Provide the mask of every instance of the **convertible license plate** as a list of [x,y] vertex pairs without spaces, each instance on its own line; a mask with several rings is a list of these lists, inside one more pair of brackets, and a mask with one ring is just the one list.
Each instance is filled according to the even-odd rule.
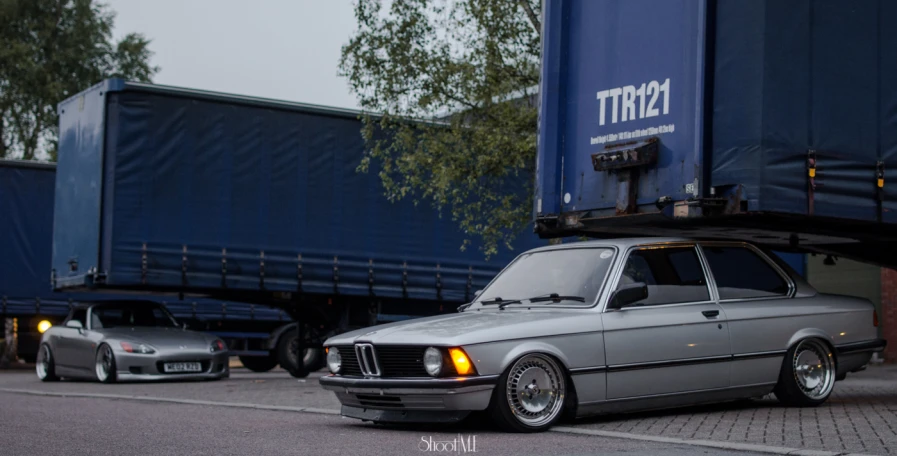
[[192,372],[201,372],[202,368],[200,362],[179,362],[175,363],[164,363],[164,372],[167,373]]

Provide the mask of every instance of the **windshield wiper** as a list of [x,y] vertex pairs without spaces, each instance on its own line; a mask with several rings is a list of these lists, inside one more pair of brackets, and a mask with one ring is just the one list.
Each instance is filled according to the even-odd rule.
[[520,303],[523,301],[518,299],[504,300],[500,297],[497,297],[493,299],[488,301],[480,301],[480,305],[489,305],[498,304],[498,307],[501,311],[505,306],[511,304]]
[[532,303],[541,302],[545,302],[550,301],[556,303],[563,301],[572,301],[585,302],[585,298],[580,296],[568,296],[560,295],[556,293],[551,293],[550,295],[531,298],[528,300]]

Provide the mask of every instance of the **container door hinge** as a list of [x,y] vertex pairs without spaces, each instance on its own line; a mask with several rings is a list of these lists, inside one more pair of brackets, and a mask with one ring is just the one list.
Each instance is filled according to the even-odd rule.
[[334,255],[333,272],[333,284],[334,294],[339,294],[338,284],[339,286],[339,276],[338,257]]
[[227,249],[222,247],[221,256],[221,287],[226,289],[227,285]]
[[373,285],[374,287],[374,276],[373,259],[369,259],[369,272],[368,276],[369,288],[369,294],[370,296],[374,296]]
[[263,250],[261,250],[259,258],[259,286],[260,290],[265,290],[265,254]]
[[878,161],[876,165],[876,196],[877,216],[878,222],[883,222],[883,207],[885,195],[884,191],[885,179],[885,165],[883,161]]
[[808,199],[807,214],[812,216],[814,213],[815,191],[817,186],[816,182],[817,170],[817,158],[815,150],[809,150],[808,152],[806,165],[807,173],[807,197]]
[[303,288],[303,276],[302,255],[297,253],[297,292],[301,293]]

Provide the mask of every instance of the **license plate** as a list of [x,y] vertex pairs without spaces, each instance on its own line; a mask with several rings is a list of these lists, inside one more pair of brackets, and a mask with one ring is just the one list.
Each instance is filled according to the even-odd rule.
[[202,368],[200,362],[180,362],[176,363],[164,363],[164,372],[167,373],[192,372],[201,372]]

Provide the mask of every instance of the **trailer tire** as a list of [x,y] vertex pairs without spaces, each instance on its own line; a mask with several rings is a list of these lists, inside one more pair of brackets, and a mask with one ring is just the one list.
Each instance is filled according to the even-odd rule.
[[296,365],[297,338],[295,331],[291,330],[281,336],[277,346],[277,359],[281,367],[286,370],[295,378],[305,378],[312,372],[323,368],[326,364],[326,360],[323,349],[317,348],[306,348],[303,355],[304,369],[298,369]]
[[245,367],[251,371],[256,372],[268,372],[278,365],[278,361],[276,356],[271,355],[266,357],[262,356],[238,356],[238,358],[243,365]]

